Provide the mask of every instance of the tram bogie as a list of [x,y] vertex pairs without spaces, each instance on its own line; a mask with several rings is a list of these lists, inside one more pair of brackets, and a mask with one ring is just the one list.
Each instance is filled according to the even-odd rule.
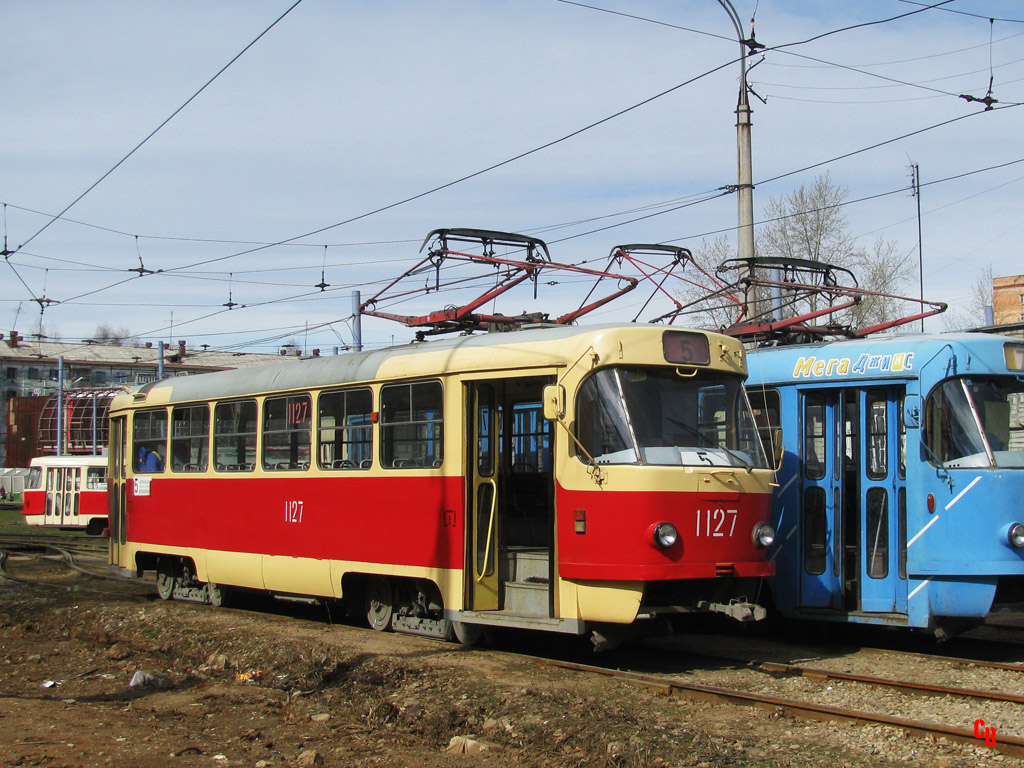
[[[600,625],[626,625],[693,612],[720,612],[742,621],[759,618],[756,583],[773,570],[765,555],[771,478],[742,385],[745,353],[738,342],[715,334],[642,326],[552,327],[443,340],[409,346],[152,383],[115,400],[111,413],[111,555],[114,566],[130,573],[164,570],[161,597],[185,594],[216,602],[216,591],[254,590],[277,595],[338,599],[374,627],[471,642],[488,626],[524,627],[580,634]],[[559,403],[546,408],[545,395],[555,392]]]
[[911,627],[948,635],[985,620],[998,596],[1018,595],[1024,582],[1024,536],[1016,543],[1012,533],[1024,520],[1024,344],[1017,340],[981,334],[902,335],[763,349],[750,354],[749,395],[765,435],[781,425],[784,454],[771,516],[779,536],[770,553],[778,568],[770,583],[776,608],[788,618]]

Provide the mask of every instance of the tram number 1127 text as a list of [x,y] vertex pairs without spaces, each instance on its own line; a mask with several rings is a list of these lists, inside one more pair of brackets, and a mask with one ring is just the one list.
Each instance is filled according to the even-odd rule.
[[303,501],[285,501],[284,504],[285,522],[292,523],[301,523],[302,519],[304,503]]
[[732,537],[735,528],[738,510],[717,508],[712,510],[697,510],[696,535],[708,537]]

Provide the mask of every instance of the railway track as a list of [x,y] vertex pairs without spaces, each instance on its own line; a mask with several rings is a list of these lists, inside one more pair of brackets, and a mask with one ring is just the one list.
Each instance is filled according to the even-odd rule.
[[[975,729],[957,727],[929,721],[886,715],[868,711],[834,706],[742,689],[708,685],[665,676],[653,675],[567,661],[532,657],[542,664],[574,671],[607,676],[643,686],[660,694],[682,696],[696,700],[724,702],[737,705],[773,709],[798,718],[858,723],[862,725],[879,725],[897,728],[919,737],[943,738],[961,743],[978,745],[980,737]],[[1014,735],[994,734],[994,742],[986,745],[1001,754],[1017,758],[1024,758],[1024,738]],[[957,691],[955,695],[966,695],[969,691]]]
[[107,543],[105,539],[95,540],[81,536],[66,535],[6,533],[0,536],[0,577],[23,583],[61,589],[95,591],[109,593],[111,588],[100,590],[85,585],[98,582],[116,584],[132,595],[140,594],[139,586],[145,586],[145,592],[151,591],[152,585],[114,575],[107,571],[106,560]]
[[[664,694],[742,706],[765,708],[801,719],[824,720],[875,726],[888,726],[916,736],[980,745],[1013,758],[1024,758],[1024,736],[1014,733],[1011,726],[1023,721],[1024,694],[893,678],[832,669],[813,663],[794,663],[751,658],[738,654],[709,652],[705,651],[654,649],[658,658],[652,658],[651,648],[644,648],[644,666],[659,669],[654,673],[607,667],[539,655],[527,656],[538,664],[611,677]],[[0,536],[0,575],[27,583],[107,593],[112,589],[137,597],[141,586],[149,594],[153,585],[100,573],[79,561],[79,557],[96,559],[105,547],[76,536],[67,547],[54,544],[52,536]],[[818,700],[822,691],[833,691],[833,686],[857,686],[885,693],[862,695],[861,700],[907,695],[937,697],[944,702],[961,701],[961,709],[985,715],[984,719],[1003,726],[1007,732],[994,733],[992,744],[983,742],[971,719],[947,717],[942,723],[921,714],[929,708],[896,705],[897,715],[859,706],[840,706]],[[981,669],[1015,677],[1024,671],[1024,664],[1001,663],[939,655],[868,648],[858,651],[863,657],[895,657],[908,662],[955,667],[974,671]],[[37,561],[75,573],[76,583],[26,577],[9,567],[11,558]],[[682,657],[702,657],[736,665],[727,671],[737,677],[721,685],[722,670],[711,664],[681,664]],[[761,680],[771,684],[795,679],[805,680],[816,689],[796,692],[781,687],[758,691]],[[665,669],[677,671],[685,667],[686,676],[659,671]],[[113,582],[105,589],[92,588],[98,582]],[[1000,707],[993,718],[985,707]],[[845,656],[832,652],[837,659]]]

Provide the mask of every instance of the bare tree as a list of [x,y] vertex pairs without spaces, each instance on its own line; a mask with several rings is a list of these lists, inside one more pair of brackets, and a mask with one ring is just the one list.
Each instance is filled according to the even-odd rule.
[[129,328],[124,326],[116,328],[106,323],[100,323],[96,328],[92,337],[96,341],[114,346],[122,346],[134,340],[134,336]]
[[[855,238],[851,235],[843,207],[848,197],[848,189],[834,184],[826,172],[814,180],[810,186],[801,185],[795,192],[776,198],[771,198],[765,209],[766,224],[760,229],[757,241],[758,255],[805,259],[849,270],[855,277],[857,286],[866,290],[898,296],[906,295],[915,272],[912,262],[901,253],[897,242],[878,238],[868,251],[858,247]],[[856,306],[836,314],[829,321],[857,327],[890,321],[917,312],[917,305],[884,296],[872,296],[863,298]],[[797,314],[803,307],[793,306],[787,314]],[[806,310],[818,308],[812,297]]]
[[[833,183],[830,174],[826,173],[789,194],[770,198],[756,240],[756,256],[807,260],[848,270],[854,275],[841,283],[895,296],[906,295],[915,272],[913,261],[904,257],[897,242],[878,238],[869,249],[859,248],[851,233],[843,207],[848,197],[848,190]],[[695,270],[686,274],[696,285],[688,285],[679,291],[677,299],[700,310],[687,316],[687,324],[697,327],[722,328],[733,324],[739,318],[739,306],[719,296],[699,304],[700,297],[716,290],[714,283]],[[819,321],[860,327],[888,321],[917,312],[917,305],[882,296],[864,297],[856,306]],[[704,241],[694,251],[694,259],[712,275],[720,264],[735,257],[735,251],[726,236],[710,242]],[[783,316],[791,317],[820,308],[820,299],[813,295],[801,300],[798,294],[783,290]],[[768,317],[770,302],[766,289],[760,288],[749,298],[754,306],[753,316]]]
[[987,309],[993,305],[993,271],[991,263],[982,270],[980,275],[970,288],[967,299],[962,309],[958,310],[947,311],[943,316],[943,326],[945,331],[963,330],[988,325]]

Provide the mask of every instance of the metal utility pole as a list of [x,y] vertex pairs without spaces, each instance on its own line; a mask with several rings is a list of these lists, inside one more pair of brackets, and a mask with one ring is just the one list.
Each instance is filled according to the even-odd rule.
[[[751,143],[751,110],[749,102],[749,89],[747,79],[747,59],[748,49],[752,51],[759,47],[751,35],[750,39],[744,38],[741,20],[730,0],[718,0],[719,4],[726,10],[734,26],[740,48],[740,76],[738,101],[736,112],[738,175],[737,189],[738,223],[737,234],[738,238],[737,255],[740,259],[752,259],[754,255],[752,158]],[[745,291],[744,302],[744,316],[749,317],[751,313],[750,296]],[[740,278],[749,276],[744,270]]]
[[[917,214],[918,238],[919,272],[919,297],[923,305],[923,266],[922,243],[921,207],[920,186],[920,174],[918,164],[914,163],[910,166],[912,177],[912,194],[916,198]],[[921,333],[925,331],[924,317],[921,320]]]
[[362,342],[361,312],[360,308],[361,304],[361,292],[357,290],[352,292],[352,317],[353,349],[356,351],[362,351],[363,347]]

